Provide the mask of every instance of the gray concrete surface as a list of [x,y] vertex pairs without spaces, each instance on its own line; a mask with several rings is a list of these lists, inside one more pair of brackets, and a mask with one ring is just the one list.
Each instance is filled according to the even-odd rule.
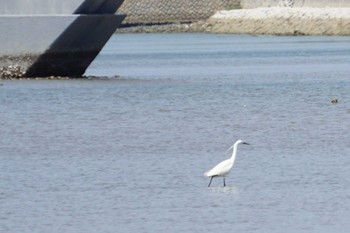
[[[293,3],[293,7],[350,7],[350,1],[348,0],[289,0],[289,2]],[[284,0],[241,0],[241,5],[242,3],[243,8],[253,8],[262,7],[277,6],[284,2]]]
[[0,15],[40,15],[73,14],[114,14],[120,5],[122,4],[123,0],[30,0],[32,1],[24,0],[0,0]]

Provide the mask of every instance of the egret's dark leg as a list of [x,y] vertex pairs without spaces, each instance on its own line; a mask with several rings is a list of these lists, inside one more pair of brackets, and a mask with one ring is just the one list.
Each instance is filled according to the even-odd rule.
[[223,182],[224,188],[226,186],[225,179],[225,177],[223,177]]
[[212,176],[209,183],[208,187],[210,187],[210,185],[212,181],[212,179],[215,177],[213,176]]

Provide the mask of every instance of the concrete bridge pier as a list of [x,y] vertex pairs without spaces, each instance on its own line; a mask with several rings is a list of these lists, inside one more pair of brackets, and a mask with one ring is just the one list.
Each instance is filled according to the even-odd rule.
[[18,76],[31,77],[64,76],[82,76],[88,67],[101,50],[123,20],[126,15],[114,15],[124,0],[38,0],[34,1],[18,0],[0,0],[2,7],[0,10],[0,68],[6,69],[6,67],[19,67],[16,71],[20,70]]

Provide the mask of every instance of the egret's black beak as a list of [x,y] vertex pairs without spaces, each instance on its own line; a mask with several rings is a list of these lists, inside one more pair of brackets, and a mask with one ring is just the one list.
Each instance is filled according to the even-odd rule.
[[251,144],[244,142],[241,144],[249,145]]

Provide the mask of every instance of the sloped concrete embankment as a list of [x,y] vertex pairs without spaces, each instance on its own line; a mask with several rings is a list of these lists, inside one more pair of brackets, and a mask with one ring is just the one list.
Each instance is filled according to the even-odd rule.
[[[348,6],[350,9],[350,1],[346,0],[258,0],[199,0],[195,1],[173,0],[166,1],[160,0],[126,0],[118,12],[129,14],[124,22],[130,25],[140,24],[141,26],[118,29],[118,32],[136,33],[141,32],[202,32],[225,33],[252,34],[302,35],[349,35],[349,29]],[[155,25],[153,24],[174,23],[170,25]],[[222,10],[229,12],[224,14]]]
[[350,1],[346,0],[241,0],[240,3],[242,7],[242,8],[246,9],[262,7],[279,7],[283,6],[296,7],[314,7],[318,8],[331,7],[350,7]]
[[212,16],[208,21],[211,27],[210,32],[217,33],[250,34],[262,34],[285,35],[350,35],[350,8],[309,8],[305,7],[301,8],[273,7],[264,8],[248,9],[232,11],[221,11]]

